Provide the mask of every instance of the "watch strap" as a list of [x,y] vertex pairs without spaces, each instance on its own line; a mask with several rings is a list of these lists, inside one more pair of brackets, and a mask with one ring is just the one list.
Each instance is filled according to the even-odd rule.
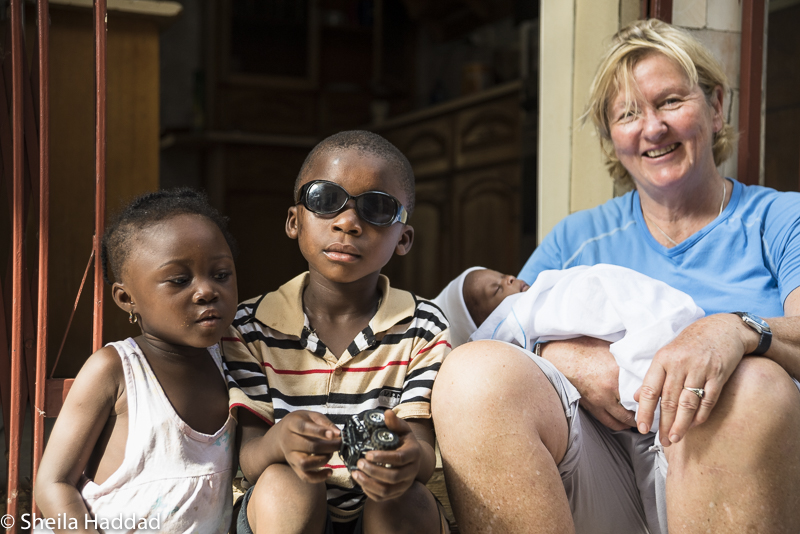
[[[759,356],[768,351],[772,340],[772,332],[767,323],[761,318],[747,312],[738,311],[733,313],[741,318],[746,325],[760,335],[759,343],[756,349],[749,354]],[[767,327],[763,327],[758,324],[759,321]]]

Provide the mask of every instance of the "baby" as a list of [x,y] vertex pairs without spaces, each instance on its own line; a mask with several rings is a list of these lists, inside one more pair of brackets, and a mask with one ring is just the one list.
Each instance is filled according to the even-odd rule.
[[[619,381],[620,403],[629,410],[636,411],[639,403],[633,398],[656,352],[675,338],[678,332],[705,314],[688,295],[659,281],[627,268],[612,265],[599,264],[590,267],[580,266],[567,269],[542,271],[530,287],[520,280],[478,267],[467,270],[452,282],[433,300],[443,311],[450,321],[453,347],[471,340],[492,339],[510,342],[534,353],[535,345],[545,342],[587,336],[611,342],[610,350],[620,368]],[[651,428],[659,427],[655,421]]]
[[451,342],[453,348],[467,342],[469,338],[507,296],[527,291],[529,287],[524,281],[513,276],[482,267],[472,267],[463,272],[460,276],[450,282],[442,292],[432,301],[444,311],[450,322]]

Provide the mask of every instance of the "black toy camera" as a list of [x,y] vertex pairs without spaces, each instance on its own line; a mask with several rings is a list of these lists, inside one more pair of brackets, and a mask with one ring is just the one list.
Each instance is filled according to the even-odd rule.
[[347,421],[341,433],[342,443],[340,450],[340,455],[349,471],[357,470],[358,459],[364,456],[366,452],[376,450],[395,450],[399,444],[399,437],[385,426],[384,410],[378,409],[365,411],[361,416],[354,415]]

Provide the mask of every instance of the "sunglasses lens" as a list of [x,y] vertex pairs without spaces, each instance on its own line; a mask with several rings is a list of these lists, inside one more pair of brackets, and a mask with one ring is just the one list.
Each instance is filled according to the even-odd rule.
[[398,209],[394,200],[391,196],[377,193],[366,193],[358,198],[357,202],[357,206],[359,214],[365,221],[377,225],[387,225],[393,222]]
[[341,210],[348,200],[348,194],[344,189],[335,184],[328,182],[319,182],[311,185],[305,196],[304,203],[305,207],[314,213],[323,214],[330,214]]

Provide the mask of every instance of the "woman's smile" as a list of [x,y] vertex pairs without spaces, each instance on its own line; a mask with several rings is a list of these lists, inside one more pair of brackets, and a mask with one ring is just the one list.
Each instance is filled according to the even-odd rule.
[[621,92],[614,97],[609,108],[611,137],[616,154],[642,192],[653,187],[667,187],[687,181],[704,181],[715,168],[711,147],[715,131],[720,127],[717,123],[721,114],[721,102],[706,97],[699,85],[693,83],[674,61],[659,53],[651,53],[639,61],[632,70],[636,86],[629,95]]

